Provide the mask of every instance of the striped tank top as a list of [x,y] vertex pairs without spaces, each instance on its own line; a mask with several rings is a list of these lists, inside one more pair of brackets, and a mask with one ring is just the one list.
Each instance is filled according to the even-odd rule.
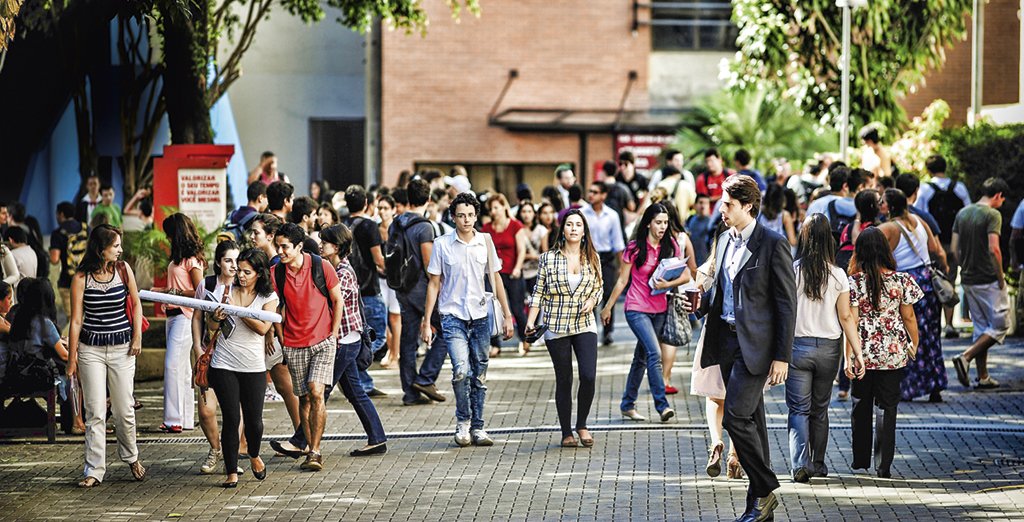
[[86,286],[83,299],[83,308],[84,314],[81,338],[81,342],[94,346],[107,346],[127,344],[131,341],[131,324],[127,316],[125,308],[128,290],[116,271],[110,281],[105,282],[97,281],[90,273],[86,277]]

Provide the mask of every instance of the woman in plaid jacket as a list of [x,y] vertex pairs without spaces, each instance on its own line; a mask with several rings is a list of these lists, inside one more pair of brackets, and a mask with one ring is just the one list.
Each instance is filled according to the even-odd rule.
[[577,395],[578,408],[576,430],[580,443],[585,447],[591,447],[595,444],[587,428],[587,420],[595,392],[597,348],[597,327],[593,312],[601,296],[603,287],[600,262],[592,242],[586,221],[579,209],[573,209],[566,214],[557,237],[557,242],[540,257],[537,278],[530,302],[530,308],[526,326],[527,333],[534,331],[538,316],[543,312],[544,323],[547,327],[545,338],[556,376],[556,406],[562,433],[561,446],[566,447],[577,447],[577,441],[570,428],[572,404],[572,353],[576,353],[580,383]]

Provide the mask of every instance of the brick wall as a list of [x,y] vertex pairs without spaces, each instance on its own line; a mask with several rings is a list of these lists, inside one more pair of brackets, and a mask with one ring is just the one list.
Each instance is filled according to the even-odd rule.
[[[1018,16],[1019,0],[990,0],[984,9],[985,20],[982,105],[993,105],[1015,103],[1019,101],[1020,61],[1020,21]],[[951,114],[946,124],[951,125],[964,123],[970,106],[971,78],[971,42],[969,29],[967,39],[956,43],[946,51],[946,62],[943,68],[927,75],[925,84],[919,87],[916,93],[908,95],[902,104],[911,118],[920,114],[923,109],[935,99],[940,98],[948,102],[951,108]]]
[[[431,21],[426,37],[387,30],[383,37],[382,89],[383,183],[393,183],[402,169],[412,168],[414,162],[474,162],[551,163],[579,161],[579,143],[577,134],[514,133],[488,125],[487,116],[507,79],[509,68],[519,72],[501,107],[617,109],[631,69],[639,72],[626,108],[647,108],[647,67],[650,44],[649,31],[643,27],[635,38],[631,32],[631,3],[618,0],[512,0],[483,2],[480,19],[464,13],[459,24],[451,20],[443,2],[424,2]],[[589,162],[611,156],[610,137],[592,139],[588,145]]]

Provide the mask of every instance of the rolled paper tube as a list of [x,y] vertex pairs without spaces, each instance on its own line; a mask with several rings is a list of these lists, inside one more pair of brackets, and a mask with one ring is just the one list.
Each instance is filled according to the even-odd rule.
[[259,309],[247,308],[210,301],[144,290],[139,290],[139,296],[141,300],[157,302],[187,308],[196,309],[211,313],[221,307],[228,315],[278,323],[283,322],[280,314]]

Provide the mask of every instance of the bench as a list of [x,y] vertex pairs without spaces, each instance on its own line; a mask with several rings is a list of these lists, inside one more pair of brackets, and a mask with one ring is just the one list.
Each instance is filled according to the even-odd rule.
[[[12,398],[19,399],[31,399],[42,398],[46,399],[47,421],[45,426],[35,427],[0,427],[0,437],[27,436],[46,436],[48,443],[55,443],[56,439],[57,424],[56,407],[59,395],[58,385],[54,384],[50,389],[27,394],[8,394],[0,399],[0,404]],[[71,425],[71,415],[63,413],[66,407],[62,406],[61,424],[69,433]]]

